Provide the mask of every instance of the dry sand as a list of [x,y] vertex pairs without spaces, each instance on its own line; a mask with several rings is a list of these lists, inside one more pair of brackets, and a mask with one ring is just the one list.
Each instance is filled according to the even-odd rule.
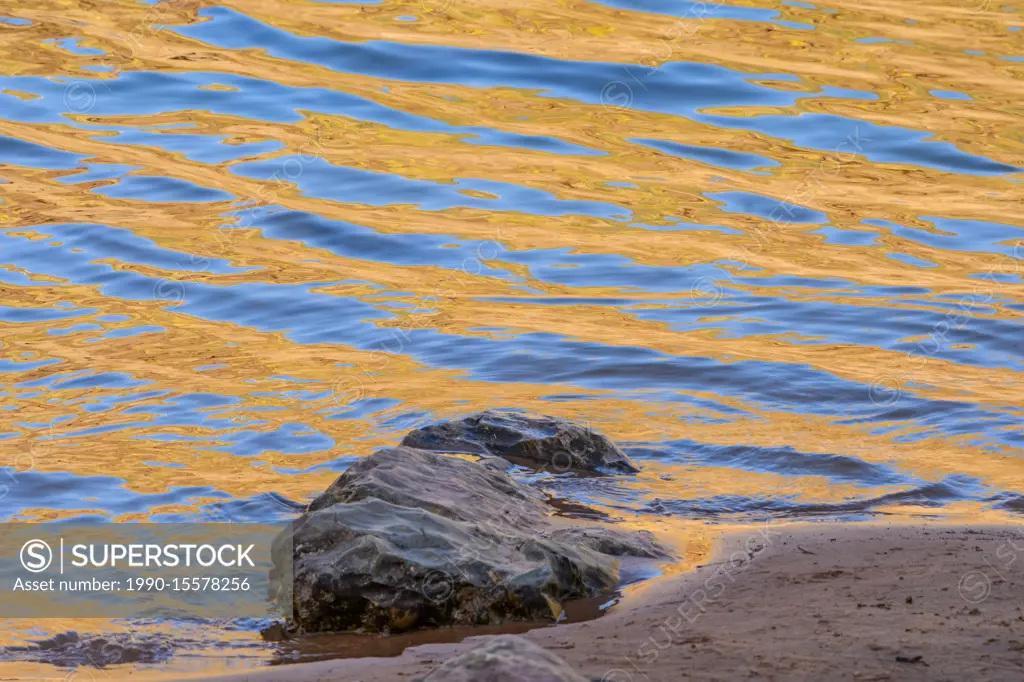
[[[1024,680],[1024,526],[858,525],[819,524],[751,528],[724,536],[709,563],[693,572],[654,581],[595,621],[532,630],[524,636],[563,657],[585,676],[608,682],[669,682],[695,680]],[[416,646],[395,657],[337,660],[269,668],[216,679],[226,682],[319,682],[376,682],[409,680],[480,640],[472,638],[459,643]]]

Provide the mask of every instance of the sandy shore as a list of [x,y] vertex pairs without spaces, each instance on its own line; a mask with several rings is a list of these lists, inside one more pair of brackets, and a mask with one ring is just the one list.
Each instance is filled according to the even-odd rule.
[[[750,528],[723,536],[708,563],[692,572],[652,582],[598,620],[533,630],[524,636],[563,657],[586,677],[607,682],[674,682],[678,680],[1024,680],[1024,526],[912,526],[807,524],[799,526]],[[431,644],[411,648],[393,658],[346,659],[270,668],[215,679],[225,682],[406,681],[480,640],[473,638],[457,644]]]

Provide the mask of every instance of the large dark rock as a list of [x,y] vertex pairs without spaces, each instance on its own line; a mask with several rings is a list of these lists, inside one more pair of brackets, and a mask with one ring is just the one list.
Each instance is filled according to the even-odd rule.
[[548,620],[559,617],[564,601],[610,593],[619,585],[619,562],[611,555],[665,556],[649,534],[620,532],[603,528],[585,532],[553,526],[545,496],[513,479],[499,467],[406,447],[380,450],[350,468],[292,524],[293,557],[283,556],[287,542],[275,548],[275,563],[292,559],[294,625],[307,632],[359,629],[394,632],[419,627],[497,623],[508,620]]
[[477,454],[519,459],[546,466],[557,472],[572,470],[636,473],[640,470],[621,449],[603,435],[569,421],[545,416],[533,416],[515,412],[487,411],[458,420],[437,423],[409,432],[400,445],[441,452]]
[[589,682],[586,678],[575,671],[561,658],[521,637],[510,635],[503,635],[488,639],[480,646],[450,659],[426,675],[419,678],[414,682]]

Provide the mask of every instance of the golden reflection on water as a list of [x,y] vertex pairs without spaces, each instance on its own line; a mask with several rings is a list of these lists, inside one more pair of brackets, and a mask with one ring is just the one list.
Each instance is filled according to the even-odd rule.
[[[182,285],[299,284],[318,294],[356,300],[396,316],[371,321],[380,328],[436,330],[453,338],[509,339],[540,332],[607,348],[645,348],[670,356],[791,364],[930,401],[959,401],[1021,418],[1020,353],[995,365],[825,338],[779,326],[774,333],[728,333],[759,313],[731,310],[726,294],[747,294],[802,304],[882,307],[892,315],[939,310],[953,296],[972,295],[982,303],[961,321],[1020,321],[1024,280],[978,281],[978,273],[1021,274],[1020,259],[991,252],[938,248],[862,220],[884,220],[940,237],[943,231],[920,216],[1021,225],[1021,175],[975,175],[798,146],[793,140],[630,107],[587,104],[523,89],[415,82],[347,73],[253,49],[227,50],[159,28],[202,22],[204,2],[13,3],[0,1],[0,15],[30,20],[30,26],[0,28],[0,75],[85,79],[98,101],[114,80],[132,72],[209,73],[258,79],[297,88],[326,88],[454,127],[452,132],[424,132],[310,110],[290,124],[187,108],[146,115],[101,115],[73,100],[60,123],[0,119],[0,135],[80,155],[81,165],[120,164],[137,168],[129,175],[174,178],[231,194],[231,201],[151,201],[98,194],[118,178],[69,183],[76,171],[0,164],[0,268],[3,306],[46,310],[65,303],[97,311],[88,318],[4,323],[0,359],[21,362],[56,359],[62,362],[9,374],[0,399],[0,464],[13,470],[121,477],[127,490],[146,495],[199,485],[242,499],[272,491],[299,502],[327,486],[337,473],[320,465],[396,442],[400,435],[385,420],[414,412],[442,418],[494,406],[513,406],[579,419],[622,441],[687,441],[844,455],[937,481],[958,473],[1002,492],[1024,492],[1020,451],[975,433],[944,434],[911,418],[880,424],[773,409],[711,386],[679,393],[754,416],[726,418],[712,406],[633,399],[623,392],[536,379],[497,384],[475,379],[465,369],[430,366],[405,347],[389,353],[338,343],[296,343],[287,334],[197,316],[175,306]],[[748,74],[748,83],[803,96],[790,106],[710,106],[699,113],[742,117],[831,114],[880,126],[902,126],[994,162],[1019,166],[1024,162],[1021,69],[1021,14],[994,3],[830,1],[831,12],[765,2],[732,2],[732,6],[781,10],[784,20],[814,25],[808,31],[760,21],[685,19],[588,3],[419,0],[363,5],[284,0],[230,0],[222,5],[291,35],[517,52],[577,62],[617,62],[636,70],[677,62],[714,64]],[[293,183],[256,180],[231,172],[234,165],[297,155],[342,166],[451,185],[453,177],[483,179],[548,192],[559,200],[612,203],[634,213],[629,223],[591,215],[541,216],[532,212],[318,199]],[[47,225],[90,222],[125,229],[163,249],[231,264],[231,273],[198,266],[166,269],[98,253],[91,262],[158,280],[163,300],[131,300],[4,260],[4,245],[60,242]],[[491,265],[521,281],[479,271],[347,257],[296,239],[270,238],[256,221],[228,217],[238,198],[368,227],[381,235],[435,235],[502,244]],[[658,462],[622,485],[633,507],[651,501],[735,495],[823,504],[899,491],[899,485],[865,488],[825,476],[747,470],[698,462]],[[748,267],[706,290],[682,280],[673,292],[624,287],[597,280],[576,286],[540,278],[514,254],[560,249],[569,256],[616,256],[648,268],[679,268],[728,260]],[[722,211],[725,202],[706,195],[725,191],[753,193],[822,211],[835,229],[878,233],[871,245],[836,244],[816,232],[821,225],[776,223],[748,213]],[[219,136],[230,146],[275,141],[281,148],[211,164],[151,144],[121,144],[114,129]],[[334,447],[301,454],[271,450],[252,458],[204,448],[231,443],[238,429],[275,432],[294,422],[330,438]],[[50,520],[92,512],[123,521],[196,511],[219,498],[199,495],[119,515],[87,497],[68,507],[41,498],[19,510],[21,519]],[[236,430],[151,421],[176,395],[211,394],[238,400],[218,413],[240,424]],[[778,163],[752,172],[681,158],[633,141],[651,139],[757,155]],[[601,155],[554,154],[519,146],[465,143],[468,133],[456,127],[558,139]],[[129,388],[90,387],[53,392],[24,384],[73,371],[122,373],[146,385]],[[644,315],[682,305],[704,306],[700,328],[686,329]],[[330,419],[352,397],[394,400],[370,419]],[[101,334],[152,324],[152,332],[93,343]],[[0,102],[34,102],[38,94],[5,86]],[[947,511],[992,516],[981,502],[962,500]],[[704,537],[699,523],[679,522],[679,543]],[[53,41],[66,38],[103,54],[78,55]],[[950,343],[966,360],[985,353],[970,342]],[[871,99],[823,95],[825,87],[873,94]],[[885,256],[902,253],[935,265],[924,269]],[[971,100],[938,99],[931,91],[967,92]],[[618,509],[634,525],[665,523]],[[784,277],[819,281],[813,289],[778,282]],[[84,321],[103,328],[54,335]],[[116,396],[119,401],[106,412],[85,409]],[[216,82],[202,89],[236,93],[238,86]],[[634,89],[660,87],[656,70]],[[879,293],[883,287],[918,287],[918,293]],[[856,290],[821,281],[854,281]],[[80,69],[100,64],[112,70],[92,73]],[[466,197],[496,196],[466,188]]]
[[[939,264],[924,271],[881,256],[879,246],[834,246],[802,225],[768,226],[756,216],[724,213],[703,192],[718,190],[709,179],[723,177],[726,188],[788,198],[825,212],[835,227],[853,229],[865,215],[931,230],[915,216],[928,213],[1013,224],[1022,203],[1008,180],[848,159],[837,174],[817,172],[828,155],[753,132],[719,129],[675,116],[536,97],[511,89],[409,83],[338,73],[312,64],[272,58],[255,50],[223,51],[146,25],[194,23],[202,3],[109,3],[101,10],[41,2],[7,12],[36,23],[6,45],[4,75],[74,75],[97,58],[73,55],[41,40],[77,36],[80,46],[105,50],[99,61],[117,69],[99,80],[129,71],[202,70],[244,75],[301,87],[326,86],[448,122],[551,137],[609,152],[599,157],[558,156],[526,149],[468,147],[455,135],[400,131],[372,122],[311,113],[299,124],[262,122],[199,111],[176,111],[150,116],[68,116],[78,121],[150,129],[188,121],[196,134],[224,135],[233,143],[275,139],[286,147],[261,159],[314,151],[335,164],[436,181],[471,176],[553,191],[561,199],[611,201],[635,211],[635,222],[657,224],[666,214],[740,231],[736,237],[711,230],[676,232],[643,231],[595,218],[504,213],[499,226],[490,212],[462,207],[426,213],[411,205],[375,207],[309,198],[293,186],[273,186],[273,203],[393,233],[441,234],[506,242],[510,250],[569,248],[581,253],[622,255],[643,266],[681,266],[724,259],[741,249],[761,277],[849,278],[863,285],[924,287],[935,297],[978,290],[968,275],[1018,264],[998,255],[937,249],[881,231],[883,247]],[[188,280],[224,286],[246,282],[309,283],[346,278],[428,299],[442,280],[452,293],[412,325],[470,337],[487,327],[558,333],[582,342],[653,348],[663,353],[805,364],[870,386],[882,368],[893,368],[924,397],[1020,408],[1019,384],[1010,372],[932,358],[907,360],[897,351],[847,344],[805,345],[786,335],[723,337],[713,329],[685,332],[606,306],[537,307],[492,301],[519,295],[509,281],[426,266],[403,266],[344,257],[297,242],[263,240],[255,227],[217,234],[230,202],[152,204],[93,193],[114,181],[60,184],[70,172],[6,166],[3,225],[28,226],[5,236],[47,240],[45,222],[86,221],[125,227],[163,247],[253,268],[242,274],[188,273]],[[748,22],[702,19],[693,40],[673,40],[671,61],[696,60],[754,73],[772,69],[801,76],[797,84],[765,78],[755,82],[811,92],[828,85],[870,91],[878,101],[803,99],[782,113],[829,112],[875,123],[907,125],[1002,163],[1021,161],[1018,66],[963,51],[1012,54],[1021,40],[1006,28],[1019,16],[990,9],[965,18],[958,5],[840,3],[837,15],[787,6],[787,18],[816,24],[813,33]],[[123,372],[181,394],[199,391],[242,398],[247,406],[285,408],[262,416],[269,430],[296,417],[357,454],[394,439],[374,437],[373,424],[323,420],[314,406],[251,396],[250,378],[268,392],[288,388],[273,376],[299,377],[328,388],[339,380],[335,365],[380,365],[379,355],[337,344],[302,347],[279,333],[264,333],[181,314],[159,302],[123,300],[28,272],[36,287],[5,286],[5,299],[18,307],[50,307],[61,300],[119,315],[164,328],[156,335],[102,342],[102,353],[84,342],[92,335],[48,336],[53,322],[20,323],[5,332],[5,353],[63,360],[61,371]],[[679,422],[679,411],[652,415],[644,403],[601,398],[597,390],[586,404],[541,402],[555,387],[529,384],[484,385],[400,355],[389,355],[372,391],[403,402],[397,410],[452,414],[503,403],[588,419],[621,440],[642,440],[651,433],[714,443],[752,442],[843,453],[844,444],[862,444],[857,457],[897,461],[919,472],[969,472],[1002,489],[1021,489],[1021,469],[979,448],[955,442],[900,444],[815,417],[764,412],[740,434],[731,426]],[[555,8],[532,2],[511,12],[500,3],[449,4],[424,11],[428,2],[362,6],[280,1],[235,3],[237,11],[297,35],[520,51],[565,59],[651,65],[652,41],[661,41],[675,18],[581,3]],[[331,475],[279,476],[271,471],[290,456],[262,456],[263,466],[208,450],[199,457],[187,443],[139,441],[145,426],[50,444],[35,469],[82,474],[117,471],[133,490],[152,492],[200,481],[240,497],[272,489],[301,498],[322,486]],[[88,163],[123,163],[245,197],[266,196],[266,183],[232,174],[229,162],[205,165],[156,147],[120,145],[103,135],[67,125],[0,121],[4,135],[88,156]],[[710,166],[630,144],[638,136],[757,153],[782,164],[769,177]],[[89,389],[60,404],[18,399],[18,387],[5,400],[19,408],[1,414],[0,429],[25,436],[4,443],[14,451],[32,438],[24,423],[48,423],[103,389]],[[538,295],[612,298],[617,287],[573,287],[529,279]],[[999,283],[991,318],[1015,318],[1006,301],[1021,301],[1021,283]],[[74,430],[136,421],[115,411],[75,414]],[[176,282],[183,273],[108,259],[110,266]],[[927,95],[929,89],[968,91],[974,101],[940,101]],[[764,295],[798,299],[805,291],[749,286]],[[317,291],[366,299],[357,286],[335,285]],[[849,304],[870,302],[835,289],[826,300]],[[893,309],[925,307],[917,298],[879,302]],[[914,43],[857,44],[852,40],[876,35]],[[604,185],[619,178],[652,178],[631,189]],[[179,470],[141,465],[152,458],[189,466]],[[306,466],[335,458],[331,451],[302,456]],[[753,250],[751,233],[773,230],[761,249]],[[665,299],[662,293],[630,292],[633,300]],[[53,373],[49,367],[23,373],[25,381]],[[421,17],[415,24],[393,21],[406,13]],[[199,375],[192,366],[227,364]],[[501,266],[529,278],[524,266]],[[741,408],[742,398],[715,396]],[[409,325],[401,316],[381,326]],[[719,492],[735,485],[723,475]]]

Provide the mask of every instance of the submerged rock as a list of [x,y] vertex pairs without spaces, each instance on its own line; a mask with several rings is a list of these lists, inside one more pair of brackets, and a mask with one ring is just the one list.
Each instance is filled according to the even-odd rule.
[[294,624],[306,632],[358,629],[395,632],[419,627],[497,623],[507,620],[547,620],[559,617],[563,602],[612,592],[619,584],[619,564],[612,555],[666,556],[649,534],[624,533],[608,529],[583,530],[554,528],[544,495],[516,481],[498,467],[407,447],[379,450],[351,467],[292,524],[292,557],[282,556],[286,542],[275,548],[275,564],[292,559]]
[[613,556],[629,556],[647,558],[657,558],[666,556],[665,549],[657,542],[653,534],[648,531],[639,531],[628,533],[597,527],[588,527],[584,528],[571,528],[555,530],[548,535],[548,538],[576,546],[585,547],[597,552]]
[[607,471],[623,473],[637,473],[640,469],[622,450],[606,437],[587,428],[566,420],[545,416],[532,416],[514,412],[487,411],[457,420],[434,424],[409,432],[400,445],[434,451],[488,455],[506,458],[517,458],[548,466],[558,473],[572,469],[588,471]]
[[28,646],[14,646],[0,647],[0,659],[11,661],[23,661],[40,662],[62,667],[75,667],[84,666],[100,668],[121,664],[135,663],[150,664],[163,662],[171,658],[177,650],[188,648],[197,644],[191,640],[173,640],[168,637],[153,635],[140,635],[127,632],[116,632],[103,635],[82,635],[74,631],[67,631],[33,643]]
[[503,635],[488,639],[484,644],[450,659],[426,675],[419,678],[414,682],[588,682],[586,678],[575,671],[561,658],[521,637],[510,635]]

